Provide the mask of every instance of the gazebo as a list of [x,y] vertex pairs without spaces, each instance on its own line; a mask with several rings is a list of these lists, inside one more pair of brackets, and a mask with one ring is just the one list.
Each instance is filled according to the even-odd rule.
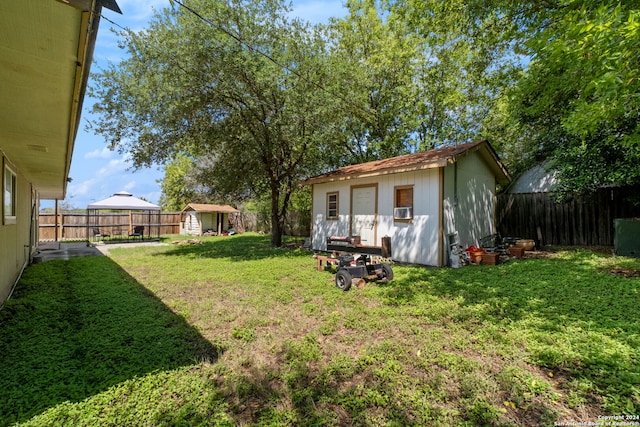
[[125,191],[121,191],[106,199],[87,205],[87,241],[92,242],[98,241],[109,242],[119,242],[159,240],[161,223],[160,212],[160,207],[140,199]]

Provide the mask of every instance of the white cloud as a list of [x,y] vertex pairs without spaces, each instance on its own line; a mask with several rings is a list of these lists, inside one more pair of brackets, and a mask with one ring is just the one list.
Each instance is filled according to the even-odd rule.
[[95,174],[97,178],[103,179],[117,175],[121,175],[127,171],[131,167],[130,160],[130,156],[128,153],[119,158],[110,160],[107,165],[99,169]]
[[[118,14],[109,10],[104,11],[104,17],[117,24],[115,30],[120,31],[122,27],[138,32],[146,28],[150,19],[158,12],[170,6],[169,0],[118,0],[118,4],[123,14]],[[113,33],[109,31],[109,39],[115,42],[115,37]],[[113,24],[105,19],[104,24],[113,27]]]
[[[128,21],[141,22],[146,22],[154,13],[154,12],[170,6],[169,0],[118,0],[117,2],[122,12],[122,17]],[[120,15],[114,14],[118,16]]]
[[118,47],[119,38],[110,28],[118,32],[125,28],[138,32],[148,27],[150,18],[158,11],[171,6],[169,0],[118,0],[117,2],[123,14],[118,14],[110,10],[103,10],[103,16],[105,19],[101,20],[99,34],[96,42],[95,61],[101,63],[118,63],[124,58],[125,52]]
[[108,159],[112,157],[114,153],[114,152],[105,147],[101,150],[98,149],[87,153],[84,156],[85,159],[93,159],[97,158]]
[[136,186],[136,181],[130,181],[124,185],[123,190],[131,192]]
[[158,204],[161,195],[161,191],[150,191],[143,194],[138,195],[138,197],[142,197],[149,202],[154,204]]
[[95,177],[90,179],[86,180],[77,184],[69,184],[67,193],[74,197],[81,196],[85,196],[93,192],[95,188],[95,186],[98,181]]

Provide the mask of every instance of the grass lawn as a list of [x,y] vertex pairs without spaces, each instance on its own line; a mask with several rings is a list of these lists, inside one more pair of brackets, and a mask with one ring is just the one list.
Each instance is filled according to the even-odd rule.
[[203,238],[204,244],[112,249],[110,256],[53,261],[28,267],[13,296],[0,313],[0,426],[192,425],[399,426],[553,425],[560,422],[595,423],[602,416],[617,416],[616,422],[640,422],[640,260],[611,256],[587,250],[556,251],[544,258],[517,260],[499,266],[472,266],[459,269],[394,266],[394,281],[343,292],[334,287],[331,272],[317,272],[310,252],[293,248],[271,249],[268,236],[250,235]]

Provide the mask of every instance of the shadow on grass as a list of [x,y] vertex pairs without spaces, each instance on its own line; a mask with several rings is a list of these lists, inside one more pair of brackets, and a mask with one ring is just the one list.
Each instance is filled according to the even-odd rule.
[[17,422],[23,422],[63,402],[79,402],[126,380],[157,371],[169,370],[203,361],[216,361],[222,350],[205,339],[181,317],[170,311],[165,305],[107,257],[88,257],[33,265],[26,269],[12,299],[7,302],[0,315],[0,425],[10,425]]
[[320,363],[311,355],[317,350],[318,341],[308,336],[295,341],[289,341],[283,345],[283,349],[277,356],[276,370],[247,364],[245,374],[237,376],[227,383],[228,391],[228,402],[232,404],[236,425],[283,426],[288,425],[318,426],[419,425],[431,425],[427,420],[418,420],[398,393],[399,384],[390,378],[375,374],[387,368],[388,356],[381,356],[378,361],[368,356],[366,365],[360,366],[356,360],[341,361],[327,366]]
[[[291,258],[303,255],[301,251],[291,250],[291,246],[299,246],[301,238],[287,238],[283,239],[283,247],[278,248],[270,245],[270,235],[261,235],[248,233],[230,236],[219,236],[200,238],[196,239],[203,242],[199,244],[177,244],[171,249],[158,254],[155,256],[187,256],[203,258],[223,258],[227,260],[240,262],[243,261],[252,261],[276,257],[284,257]],[[304,250],[304,255],[307,256],[308,252]]]

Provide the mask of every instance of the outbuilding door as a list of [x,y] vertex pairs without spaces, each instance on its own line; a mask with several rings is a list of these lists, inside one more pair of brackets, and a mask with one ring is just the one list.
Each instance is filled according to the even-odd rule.
[[362,245],[369,246],[375,246],[376,241],[377,217],[377,185],[359,186],[351,188],[351,236],[360,236]]

